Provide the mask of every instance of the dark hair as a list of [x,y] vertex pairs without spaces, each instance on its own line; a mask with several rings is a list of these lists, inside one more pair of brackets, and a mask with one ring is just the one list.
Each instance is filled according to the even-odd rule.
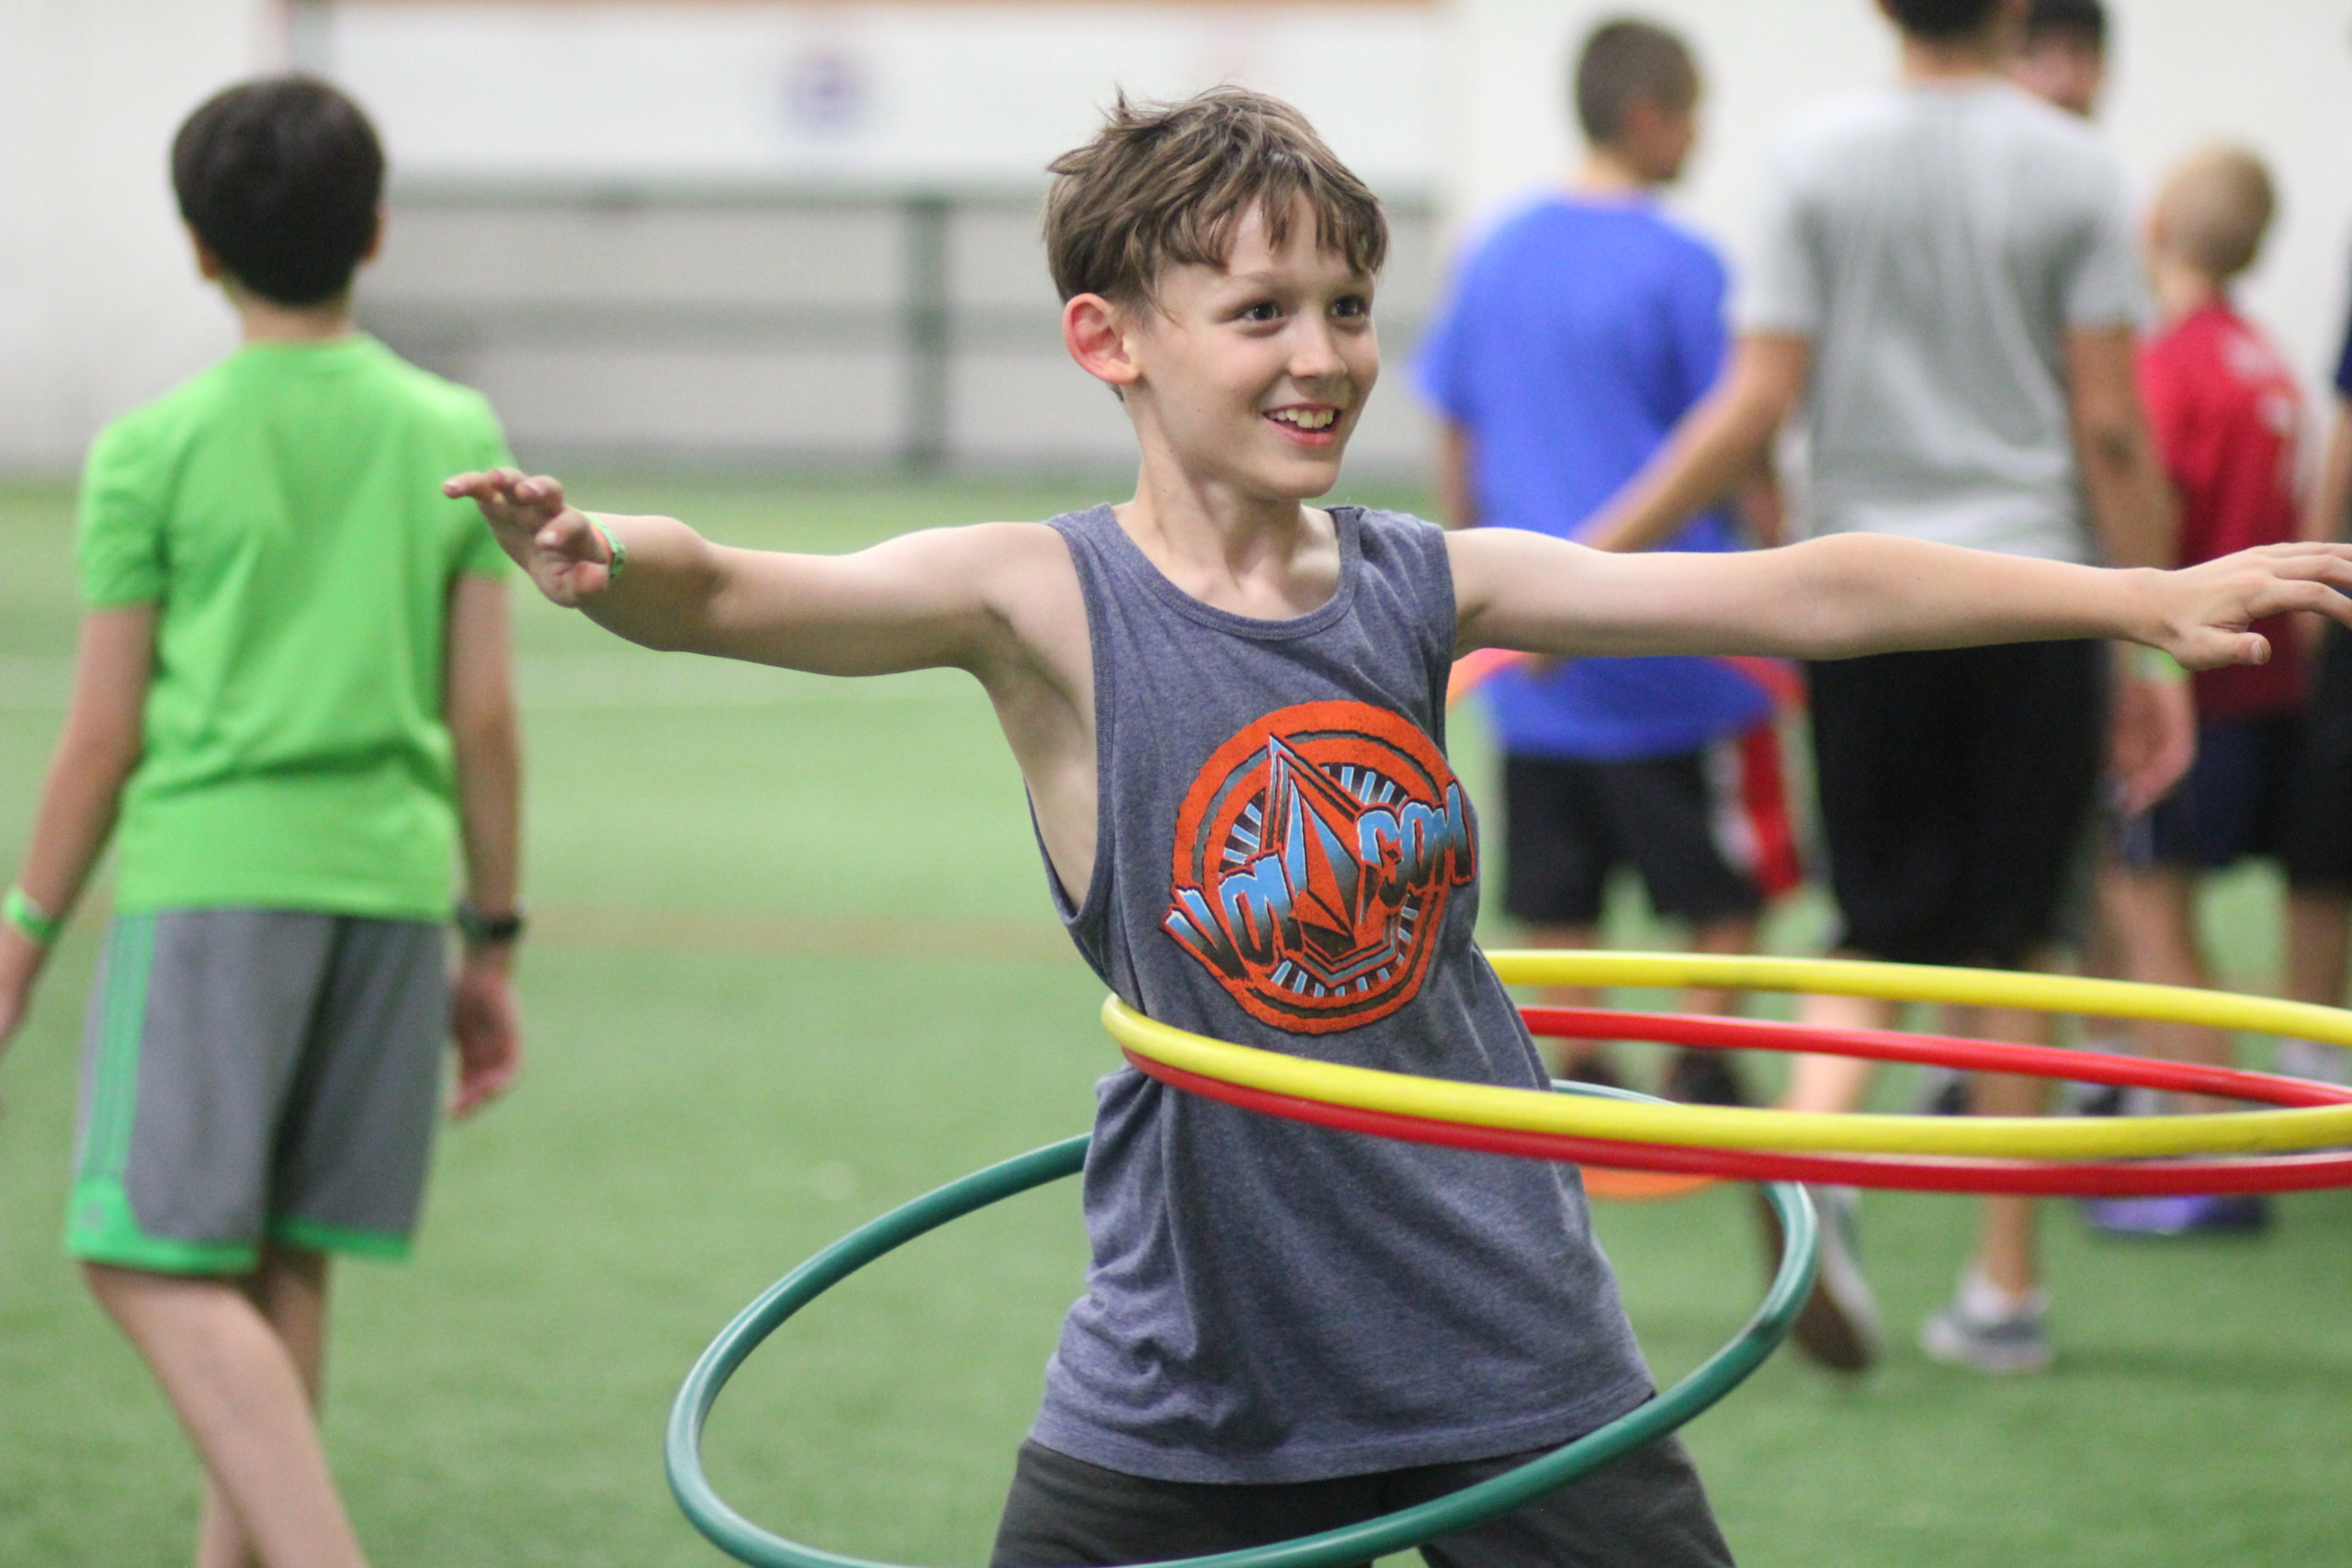
[[1171,104],[1133,104],[1121,93],[1095,138],[1047,165],[1055,178],[1044,208],[1044,237],[1054,281],[1063,300],[1088,292],[1129,304],[1148,301],[1159,274],[1177,265],[1225,265],[1238,224],[1251,209],[1261,213],[1272,244],[1287,243],[1295,204],[1303,197],[1313,213],[1317,243],[1367,277],[1376,274],[1385,260],[1388,231],[1379,202],[1367,186],[1340,163],[1295,107],[1260,93],[1227,85]]
[[223,90],[197,109],[181,126],[172,148],[173,182],[182,219],[239,283],[266,299],[291,307],[321,304],[344,292],[377,234],[385,162],[376,132],[360,107],[333,86],[307,75],[281,75],[247,82]]
[[1623,133],[1629,108],[1644,99],[1668,109],[1687,109],[1695,100],[1699,86],[1699,73],[1689,48],[1679,35],[1657,24],[1634,18],[1615,18],[1600,25],[1588,37],[1575,62],[1572,96],[1577,118],[1588,140],[1596,144],[1610,144]]
[[1884,0],[1890,12],[1904,33],[1925,39],[1958,39],[1981,32],[1991,26],[2000,6],[2000,0]]
[[2104,52],[2108,32],[2108,14],[2101,0],[2033,0],[2023,23],[2022,40],[2029,49],[2054,37],[2083,43],[2094,52]]

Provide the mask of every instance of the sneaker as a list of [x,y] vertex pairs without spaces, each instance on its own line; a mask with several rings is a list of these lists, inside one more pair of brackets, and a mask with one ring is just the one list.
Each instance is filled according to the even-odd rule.
[[2104,1234],[2125,1236],[2174,1236],[2199,1234],[2256,1234],[2267,1227],[2270,1207],[2258,1194],[2161,1196],[2087,1200],[2084,1206],[2088,1224]]
[[1607,1052],[1600,1049],[1587,1055],[1580,1060],[1569,1060],[1559,1063],[1556,1076],[1566,1081],[1589,1083],[1610,1089],[1622,1089],[1625,1087]]
[[2065,1090],[2074,1115],[2090,1117],[2113,1117],[2126,1114],[2127,1091],[2122,1086],[2093,1083],[2069,1083]]
[[1917,1114],[1935,1116],[1964,1116],[1971,1112],[1970,1079],[1965,1073],[1948,1067],[1929,1067],[1923,1070]]
[[1921,1348],[1932,1359],[1996,1375],[2018,1375],[2042,1371],[2050,1366],[2053,1355],[2044,1325],[2044,1309],[2038,1293],[2028,1304],[2001,1315],[1984,1315],[1975,1307],[1965,1281],[1958,1298],[1925,1321],[1918,1337]]
[[1744,1106],[1749,1104],[1739,1074],[1725,1052],[1713,1049],[1687,1048],[1678,1051],[1670,1062],[1662,1090],[1666,1098],[1678,1102],[1702,1105]]
[[[1818,1364],[1838,1371],[1858,1372],[1867,1370],[1880,1354],[1883,1334],[1877,1305],[1858,1261],[1858,1195],[1853,1188],[1813,1186],[1807,1189],[1820,1217],[1820,1262],[1815,1286],[1796,1321],[1792,1337],[1802,1352]],[[1777,1262],[1782,1244],[1782,1227],[1761,1190],[1755,1195],[1770,1259]]]

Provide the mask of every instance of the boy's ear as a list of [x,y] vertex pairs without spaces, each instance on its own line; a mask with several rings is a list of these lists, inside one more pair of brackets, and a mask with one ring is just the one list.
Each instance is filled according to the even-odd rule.
[[359,258],[360,263],[373,262],[379,256],[383,243],[387,218],[386,209],[379,204],[375,210],[371,235]]
[[1099,294],[1077,294],[1065,304],[1061,320],[1066,349],[1080,368],[1116,389],[1136,383],[1142,374],[1131,349],[1131,313]]
[[191,228],[187,231],[200,276],[207,282],[217,283],[222,281],[227,275],[227,270],[217,254]]

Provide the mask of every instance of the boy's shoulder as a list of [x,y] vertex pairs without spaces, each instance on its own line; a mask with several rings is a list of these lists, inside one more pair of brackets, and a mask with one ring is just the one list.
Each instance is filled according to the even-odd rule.
[[2150,338],[2141,352],[2145,375],[2180,383],[2183,390],[2213,393],[2246,388],[2267,393],[2282,389],[2300,400],[2300,385],[2290,365],[2261,326],[2225,300],[2168,323]]
[[[283,388],[289,364],[280,355],[332,355],[334,374],[356,378],[366,389],[365,400],[378,409],[398,411],[463,441],[498,433],[494,412],[484,395],[412,364],[372,337],[361,334],[330,344],[288,350],[238,349],[196,372],[164,393],[110,421],[93,444],[93,465],[176,448],[220,425],[243,418],[257,400]],[[300,367],[308,371],[324,367],[316,364]]]
[[1551,263],[1583,263],[1600,256],[1619,264],[1637,256],[1642,276],[1660,270],[1720,280],[1725,270],[1716,248],[1656,201],[1597,201],[1560,193],[1546,193],[1504,212],[1474,244],[1465,281],[1490,284],[1499,274]]
[[1802,187],[1815,181],[1838,188],[1855,176],[1878,184],[1893,175],[1908,173],[1925,138],[1938,145],[1956,147],[1964,159],[2014,172],[2030,187],[2078,188],[2101,197],[2122,180],[2122,164],[2097,128],[2003,80],[1960,87],[1884,85],[1844,94],[1796,114],[1774,138],[1771,159],[1782,181]]

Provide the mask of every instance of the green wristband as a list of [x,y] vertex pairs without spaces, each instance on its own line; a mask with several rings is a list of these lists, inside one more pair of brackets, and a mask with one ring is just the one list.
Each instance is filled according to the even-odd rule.
[[626,570],[628,553],[614,533],[600,521],[592,515],[587,519],[607,544],[610,558],[607,563],[608,581],[616,581]]
[[19,886],[10,886],[0,904],[0,919],[37,946],[46,947],[54,943],[63,928],[63,918],[47,915]]
[[2160,649],[2143,645],[2136,649],[2136,673],[2141,680],[2168,684],[2181,682],[2188,679],[2188,672],[2171,654]]

